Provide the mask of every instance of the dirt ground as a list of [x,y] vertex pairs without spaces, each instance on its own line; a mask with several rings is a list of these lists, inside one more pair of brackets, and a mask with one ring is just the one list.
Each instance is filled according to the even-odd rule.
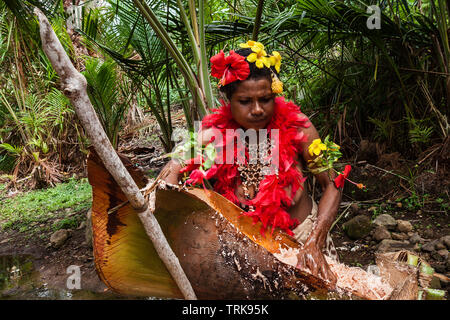
[[[104,292],[108,290],[98,276],[95,269],[93,258],[92,248],[85,243],[85,229],[79,229],[70,231],[71,236],[64,244],[61,248],[57,249],[48,246],[49,242],[36,237],[28,239],[22,234],[14,230],[4,231],[0,234],[0,256],[30,256],[33,260],[35,270],[39,272],[42,284],[46,283],[50,288],[66,289],[67,278],[72,273],[67,273],[67,268],[72,265],[80,266],[81,276],[81,285],[82,289],[95,292]],[[87,212],[80,212],[79,215],[85,215]],[[49,233],[47,239],[51,236]]]

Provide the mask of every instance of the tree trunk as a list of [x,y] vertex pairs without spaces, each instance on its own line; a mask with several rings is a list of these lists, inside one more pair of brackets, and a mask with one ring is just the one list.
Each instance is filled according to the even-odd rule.
[[252,40],[257,41],[260,27],[261,26],[261,22],[262,14],[264,6],[264,0],[259,0],[256,14],[255,19],[254,26],[252,34]]
[[114,178],[134,209],[138,212],[139,217],[160,258],[164,263],[186,299],[196,299],[195,293],[180,264],[178,259],[170,247],[156,219],[151,213],[148,203],[121,161],[106,135],[88,97],[86,89],[87,83],[83,75],[75,69],[48,21],[46,17],[37,7],[35,13],[39,20],[42,47],[60,78],[64,94],[71,100],[77,114],[97,153],[102,160],[106,168]]

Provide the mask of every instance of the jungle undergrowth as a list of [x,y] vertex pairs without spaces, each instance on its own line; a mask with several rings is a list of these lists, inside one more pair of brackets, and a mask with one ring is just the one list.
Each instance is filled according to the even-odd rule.
[[[6,230],[10,229],[29,234],[45,231],[55,231],[62,228],[76,228],[81,221],[79,217],[72,215],[74,213],[86,210],[91,206],[92,200],[92,189],[86,178],[79,180],[71,179],[66,183],[57,184],[54,188],[35,190],[19,194],[13,197],[3,199],[0,203],[0,230]],[[0,197],[5,197],[4,192],[0,185]],[[52,225],[48,222],[52,220]]]

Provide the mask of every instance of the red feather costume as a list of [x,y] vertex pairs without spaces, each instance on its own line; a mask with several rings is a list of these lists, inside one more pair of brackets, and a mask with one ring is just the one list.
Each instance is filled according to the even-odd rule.
[[[272,233],[276,226],[293,236],[292,229],[298,225],[298,220],[291,218],[287,210],[292,204],[292,200],[298,189],[303,187],[304,178],[297,167],[297,157],[301,152],[300,143],[308,139],[300,129],[309,127],[308,118],[300,116],[300,108],[292,102],[286,102],[283,97],[276,97],[275,102],[275,109],[271,120],[266,128],[269,133],[271,129],[278,129],[279,134],[278,165],[278,174],[265,175],[259,185],[259,190],[255,198],[246,202],[255,210],[242,213],[252,217],[255,223],[260,220],[262,224],[261,234],[265,231],[268,226],[272,226]],[[212,178],[216,179],[214,190],[239,206],[239,201],[235,193],[236,188],[241,184],[241,180],[236,159],[239,149],[234,147],[234,164],[228,164],[224,161],[220,164],[215,163],[204,175],[207,179]],[[226,134],[226,129],[240,129],[239,125],[232,117],[230,105],[225,105],[222,101],[222,106],[212,111],[216,112],[205,117],[202,122],[202,128],[214,128],[220,131],[225,141],[214,147],[219,150],[224,146],[229,144],[234,137]],[[191,181],[199,181],[192,174],[196,175],[195,170],[191,174]],[[222,151],[218,151],[218,156],[222,157],[226,156]],[[290,194],[284,189],[291,186]]]

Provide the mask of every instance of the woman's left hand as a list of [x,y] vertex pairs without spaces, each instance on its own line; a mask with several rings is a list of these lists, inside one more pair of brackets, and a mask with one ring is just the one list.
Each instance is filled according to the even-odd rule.
[[310,241],[311,238],[305,242],[305,244],[297,256],[298,259],[297,266],[300,270],[309,270],[312,275],[322,278],[322,279],[330,282],[332,287],[334,287],[337,281],[336,275],[331,271],[329,266],[323,254],[319,248],[314,241]]

